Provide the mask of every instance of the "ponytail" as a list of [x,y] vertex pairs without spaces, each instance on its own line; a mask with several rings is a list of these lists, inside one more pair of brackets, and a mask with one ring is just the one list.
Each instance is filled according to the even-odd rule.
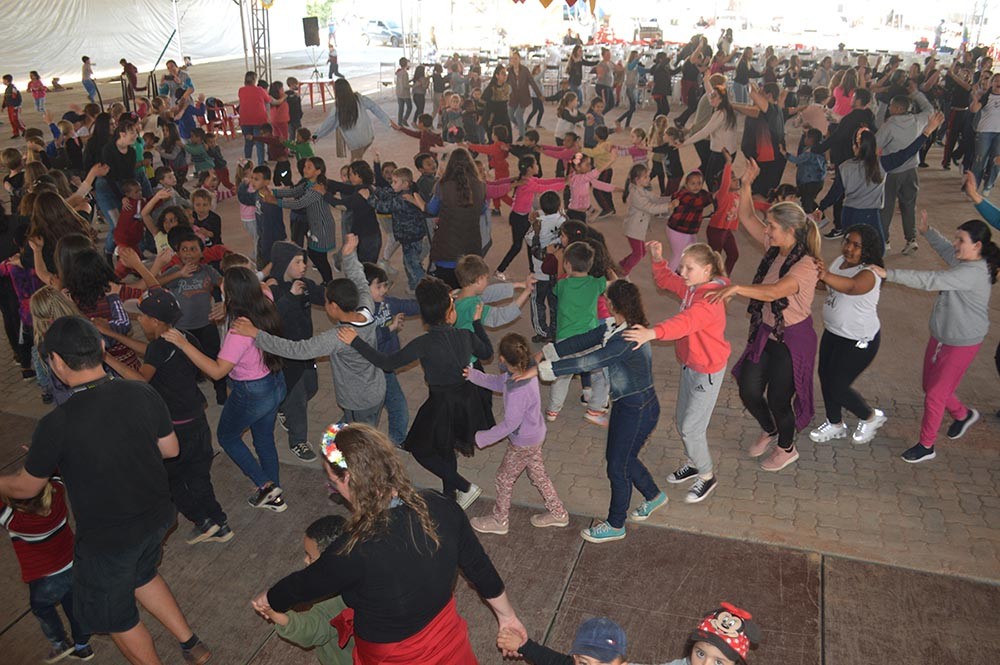
[[521,157],[518,161],[518,165],[519,177],[524,178],[529,168],[537,162],[534,157],[530,155],[526,155]]
[[688,246],[682,251],[682,256],[690,255],[699,265],[711,265],[713,278],[722,277],[728,277],[724,267],[724,262],[721,254],[713,249],[707,244],[698,242]]
[[996,284],[1000,265],[1000,248],[992,239],[991,229],[984,221],[974,219],[965,222],[959,226],[958,230],[966,232],[973,243],[981,243],[981,258],[986,261],[991,284]]

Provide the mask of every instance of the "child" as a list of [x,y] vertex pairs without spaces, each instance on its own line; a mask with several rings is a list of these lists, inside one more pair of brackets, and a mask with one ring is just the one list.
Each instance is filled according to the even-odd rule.
[[443,141],[449,143],[461,143],[465,138],[463,127],[462,99],[460,95],[452,93],[446,96],[447,100],[447,106],[442,109],[440,126],[442,130],[441,136]]
[[[493,127],[491,136],[492,142],[486,145],[466,144],[465,147],[474,153],[487,155],[489,162],[489,166],[493,171],[495,180],[501,180],[510,177],[509,165],[507,160],[509,153],[509,148],[508,144],[510,137],[509,129],[504,125],[497,125]],[[500,215],[500,198],[493,198],[493,215]],[[509,205],[513,202],[506,195],[502,200]]]
[[[647,137],[646,133],[642,128],[636,127],[630,131],[631,144],[627,146],[611,146],[617,152],[619,156],[629,156],[632,160],[633,164],[639,164],[646,165],[648,157],[650,153],[647,143]],[[625,190],[622,195],[622,201],[626,204],[629,194],[629,182],[626,178],[626,183]]]
[[[126,180],[118,185],[124,195],[121,204],[118,220],[113,230],[114,241],[118,252],[125,248],[131,249],[137,253],[141,252],[140,247],[145,230],[142,212],[145,206],[142,196],[141,186],[134,180]],[[129,273],[129,269],[119,260],[116,265],[115,270],[116,275],[120,280]]]
[[674,208],[667,222],[667,235],[672,254],[670,266],[675,271],[679,268],[681,256],[685,248],[696,241],[696,236],[701,226],[704,209],[713,203],[712,195],[704,188],[704,178],[700,171],[692,171],[686,176],[683,189],[676,192],[671,196],[675,202]]
[[[297,78],[289,76],[286,80],[285,96],[288,110],[288,131],[298,136],[298,130],[301,129],[301,125],[303,116],[302,101],[299,91],[299,82]],[[309,155],[300,156],[300,158],[307,156],[312,156],[311,152]]]
[[[483,110],[483,103],[477,103],[474,95],[474,99],[469,99],[463,102],[461,118],[462,120],[462,130],[464,134],[464,139],[467,143],[480,144],[478,145],[486,144],[486,131],[482,124]],[[475,95],[481,95],[478,90]]]
[[194,168],[196,174],[212,171],[215,167],[214,159],[209,154],[205,145],[206,133],[204,129],[200,128],[195,128],[191,130],[189,139],[184,145],[184,149],[191,158]]
[[[606,291],[607,279],[594,277],[589,274],[595,256],[593,248],[585,242],[573,242],[565,248],[562,259],[564,272],[568,275],[556,283],[554,291],[557,301],[556,332],[555,343],[596,328],[598,324],[597,311],[598,297]],[[551,389],[549,405],[545,415],[546,419],[551,422],[556,420],[565,402],[572,376],[568,375],[555,380]],[[599,422],[605,414],[604,405],[594,402],[584,416],[588,421]],[[592,380],[596,383],[603,380],[603,373],[597,372],[592,375]],[[602,393],[601,389],[592,392]]]
[[463,510],[468,508],[482,492],[481,488],[467,480],[458,473],[456,451],[470,456],[475,450],[475,433],[483,429],[488,417],[481,398],[467,389],[463,372],[471,357],[488,358],[492,355],[492,346],[480,320],[482,307],[478,305],[473,324],[474,332],[454,328],[456,313],[449,286],[438,278],[426,277],[417,285],[416,296],[424,323],[429,327],[427,333],[411,341],[398,352],[390,356],[379,353],[352,329],[342,328],[337,333],[342,343],[349,344],[371,363],[385,371],[394,371],[419,359],[429,388],[429,396],[417,412],[403,445],[420,465],[442,480],[442,493],[454,498]]
[[20,151],[15,148],[6,148],[0,155],[8,172],[4,177],[3,182],[3,186],[9,195],[12,214],[18,211],[23,193],[25,176],[24,169],[24,160]]
[[[437,182],[438,161],[433,154],[421,153],[414,157],[414,164],[420,174],[415,184],[417,192],[425,203],[430,201],[434,194]],[[428,238],[432,238],[437,222],[437,218],[428,214],[425,219],[428,230]]]
[[213,201],[211,194],[206,189],[198,189],[192,193],[191,200],[193,209],[192,218],[192,224],[199,236],[203,239],[205,247],[224,244],[222,237],[222,224],[221,217],[211,209]]
[[[346,210],[342,216],[342,237],[346,237],[345,229],[358,237],[358,260],[365,262],[374,262],[379,260],[382,241],[376,209],[370,202],[376,176],[368,162],[361,159],[348,164],[346,183],[330,180],[326,182],[324,199],[331,206],[344,206]],[[392,220],[390,212],[388,235],[392,232]],[[384,205],[379,201],[376,206]],[[386,187],[391,188],[387,182]]]
[[174,123],[169,123],[164,126],[164,138],[157,147],[163,165],[171,168],[175,174],[176,182],[175,186],[180,186],[183,192],[183,184],[186,179],[188,169],[187,158],[187,153],[183,148],[183,143]]
[[567,92],[559,101],[556,111],[557,121],[554,131],[556,138],[557,145],[562,145],[561,139],[559,138],[570,132],[576,133],[580,124],[584,122],[586,116],[579,112],[579,105],[580,101],[575,93],[571,92]]
[[715,194],[714,209],[707,228],[706,233],[709,246],[716,252],[725,253],[725,275],[731,275],[739,256],[739,250],[735,236],[735,232],[739,224],[738,208],[741,179],[732,177],[732,159],[728,151],[723,151],[725,163],[719,189]]
[[42,393],[41,398],[44,404],[62,404],[74,394],[70,388],[61,382],[48,366],[48,362],[38,354],[39,345],[43,343],[45,333],[55,320],[64,316],[82,316],[77,307],[61,290],[53,286],[46,285],[36,291],[31,297],[29,307],[33,325],[34,343],[32,350],[32,360]]
[[[339,635],[340,626],[346,617],[353,614],[353,610],[348,609],[340,595],[313,604],[308,610],[279,613],[269,608],[266,610],[269,620],[275,624],[275,632],[283,639],[306,649],[313,649],[319,665],[352,665],[353,636],[341,644]],[[307,566],[317,561],[325,550],[337,541],[344,531],[345,523],[344,518],[338,515],[329,515],[316,520],[306,528],[303,544],[305,554],[304,561]]]
[[666,116],[657,116],[654,120],[654,124],[649,136],[649,146],[652,153],[652,176],[658,179],[660,190],[662,196],[672,195],[679,188],[683,172],[679,151],[680,144],[683,139],[683,131],[678,128],[669,126],[669,121]]
[[259,134],[252,137],[252,141],[267,145],[268,151],[268,161],[275,161],[274,176],[274,186],[282,185],[286,187],[292,186],[291,168],[289,158],[289,151],[283,139],[274,135],[272,125],[265,123],[260,126]]
[[[256,239],[255,254],[258,267],[262,267],[271,261],[270,254],[273,244],[278,241],[287,239],[282,208],[261,196],[261,192],[267,189],[271,174],[270,167],[263,165],[254,167],[248,159],[244,169],[244,176],[238,186],[237,195],[240,205],[254,208],[254,232],[250,236]],[[243,207],[241,207],[241,218],[245,213]],[[248,175],[245,168],[252,168]]]
[[504,535],[508,532],[508,517],[513,486],[525,469],[531,482],[541,494],[548,512],[532,516],[530,520],[534,527],[560,527],[569,525],[569,516],[558,496],[551,480],[545,470],[541,447],[546,435],[546,426],[541,414],[541,402],[537,377],[521,381],[515,380],[512,376],[528,369],[534,362],[527,341],[520,335],[511,332],[502,339],[499,346],[501,375],[488,375],[474,368],[466,369],[467,380],[481,388],[502,393],[504,402],[504,420],[490,429],[476,433],[476,443],[481,449],[509,437],[508,446],[496,476],[496,503],[491,516],[477,517],[470,520],[471,527],[481,533]]
[[547,273],[544,266],[545,262],[559,244],[559,228],[566,221],[561,211],[561,203],[559,195],[554,192],[546,192],[539,197],[541,215],[534,222],[526,237],[529,247],[534,259],[534,298],[531,304],[531,315],[535,334],[531,342],[538,343],[552,341],[555,333],[557,300],[554,293],[555,278]]
[[[418,194],[411,193],[413,182],[412,170],[404,167],[393,170],[391,187],[376,187],[368,201],[376,210],[380,205],[391,213],[391,235],[402,247],[404,268],[407,276],[409,291],[413,291],[424,275],[421,259],[423,240],[427,235],[427,228],[424,212],[424,202]],[[387,257],[382,259],[387,263]]]
[[429,153],[434,146],[443,146],[442,136],[433,131],[433,117],[429,114],[423,113],[417,119],[418,129],[414,130],[398,125],[393,128],[411,137],[419,139],[419,153]]
[[511,144],[508,151],[518,159],[529,156],[534,158],[538,168],[537,177],[543,177],[541,159],[540,137],[537,131],[533,129],[528,129],[524,135],[523,142],[516,144]]
[[22,96],[14,84],[12,75],[7,74],[2,77],[5,88],[3,96],[2,107],[7,109],[8,118],[14,133],[11,138],[17,138],[25,132],[26,128],[20,118],[20,114],[22,102]]
[[295,141],[285,141],[284,144],[295,156],[296,160],[302,160],[309,157],[313,157],[314,153],[312,143],[312,132],[307,128],[298,127],[295,131]]
[[[400,350],[399,332],[402,328],[404,318],[419,315],[419,306],[415,299],[404,299],[388,296],[389,280],[387,273],[380,267],[371,263],[364,263],[364,269],[375,306],[374,316],[377,329],[377,350],[386,355],[392,355]],[[388,418],[388,435],[393,444],[400,447],[405,439],[409,422],[409,417],[406,397],[394,372],[385,372],[386,387],[385,408]]]
[[217,144],[217,135],[213,133],[206,133],[204,142],[207,153],[212,158],[213,166],[213,171],[220,184],[228,191],[228,195],[224,195],[220,192],[217,200],[222,200],[236,194],[236,186],[230,180],[227,162],[222,153],[221,147]]
[[584,128],[584,148],[594,148],[600,140],[595,131],[601,127],[606,127],[604,119],[605,101],[599,96],[592,98],[589,107],[585,115]]
[[621,261],[622,276],[627,276],[645,255],[645,241],[651,216],[672,212],[675,204],[670,198],[658,197],[650,191],[651,178],[649,168],[644,164],[636,164],[631,167],[628,177],[630,197],[629,208],[624,220],[623,230],[632,252]]
[[801,204],[806,213],[811,213],[816,210],[817,206],[816,198],[822,189],[827,169],[825,154],[813,152],[813,148],[817,147],[824,139],[819,129],[811,128],[804,133],[803,143],[797,155],[791,155],[783,151],[784,157],[790,162],[796,165],[796,183],[801,200]]
[[[205,414],[206,400],[196,384],[201,373],[187,356],[162,336],[180,319],[181,311],[176,297],[164,288],[153,288],[146,292],[136,305],[137,320],[148,342],[142,342],[100,326],[102,333],[128,346],[144,358],[137,373],[160,394],[168,408],[180,448],[179,456],[165,461],[173,501],[179,512],[192,522],[193,528],[185,540],[191,546],[201,542],[228,542],[234,536],[225,513],[217,500],[211,479],[211,468],[214,455],[212,448],[212,434]],[[183,333],[189,344],[200,349],[197,340],[189,333]]]
[[600,172],[593,168],[593,159],[589,156],[582,153],[576,153],[569,166],[568,178],[570,193],[569,205],[567,211],[567,218],[586,222],[587,214],[591,206],[591,188],[607,192],[622,191],[622,189],[600,179]]
[[[626,665],[626,636],[623,629],[611,619],[600,617],[585,620],[578,628],[568,655],[561,654],[530,639],[525,640],[517,633],[508,629],[502,629],[498,635],[497,646],[506,652],[514,652],[522,656],[525,661],[533,665]],[[714,661],[703,661],[697,665],[723,665]],[[672,663],[668,665],[691,665],[688,663]]]
[[624,339],[641,344],[657,339],[663,341],[676,340],[675,352],[682,369],[676,409],[676,426],[684,445],[687,462],[667,477],[668,483],[681,483],[698,476],[685,497],[686,503],[697,503],[706,498],[716,487],[712,457],[709,451],[706,431],[722,385],[731,348],[725,337],[726,314],[724,302],[707,302],[705,295],[729,285],[723,270],[721,256],[707,245],[700,243],[691,245],[684,250],[678,274],[669,268],[662,256],[662,244],[653,240],[649,245],[654,277],[657,287],[670,291],[681,298],[681,312],[652,328],[634,328],[624,333]]
[[363,422],[376,427],[385,397],[385,380],[383,374],[347,343],[338,338],[338,331],[348,329],[367,344],[376,344],[376,329],[373,312],[374,304],[362,266],[356,255],[358,237],[349,233],[343,247],[343,267],[346,277],[330,281],[325,288],[325,310],[335,327],[305,340],[291,341],[260,330],[244,319],[235,321],[231,329],[239,334],[254,337],[258,348],[294,360],[309,360],[329,353],[336,399],[343,412],[342,422]]
[[[293,243],[280,241],[273,244],[271,252],[271,273],[275,282],[272,289],[275,305],[282,321],[282,335],[288,340],[303,340],[313,338],[312,306],[323,306],[325,302],[323,289],[305,276],[307,265],[303,249]],[[285,360],[283,370],[287,393],[278,413],[278,423],[289,433],[289,449],[301,460],[311,462],[317,458],[308,441],[308,404],[318,391],[318,380],[315,358],[300,360]]]
[[[45,662],[52,663],[71,655],[80,660],[90,660],[94,655],[89,643],[90,636],[82,632],[74,617],[72,588],[73,582],[74,534],[69,522],[65,486],[59,476],[53,476],[38,496],[28,500],[0,497],[0,523],[9,533],[21,571],[22,580],[28,585],[30,608],[39,621],[43,633],[51,646]],[[60,604],[70,625],[73,641],[69,641],[57,610]]]
[[26,89],[31,93],[34,100],[35,107],[37,112],[44,114],[45,110],[46,97],[48,89],[42,81],[38,72],[34,70],[29,72],[29,82]]

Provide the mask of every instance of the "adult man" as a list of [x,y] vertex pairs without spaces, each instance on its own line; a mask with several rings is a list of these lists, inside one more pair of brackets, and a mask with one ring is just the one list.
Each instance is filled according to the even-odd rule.
[[935,51],[941,46],[942,36],[944,29],[945,24],[945,20],[941,19],[939,24],[935,27],[934,34],[933,48]]
[[140,603],[180,641],[185,663],[204,664],[212,654],[192,631],[166,583],[157,571],[164,536],[175,517],[163,459],[178,455],[179,448],[166,405],[153,388],[144,383],[112,379],[102,368],[104,349],[101,335],[91,322],[81,317],[64,317],[55,321],[44,337],[44,349],[53,372],[74,391],[71,398],[39,421],[23,468],[15,474],[0,477],[0,494],[25,499],[38,495],[57,468],[64,480],[78,527],[74,553],[74,615],[86,633],[109,633],[119,650],[133,665],[161,665],[150,634],[141,620],[136,604]]
[[181,90],[185,92],[194,90],[194,84],[187,72],[178,67],[177,62],[171,59],[166,62],[167,73],[161,78],[159,89],[160,94],[168,97],[171,104],[177,103],[177,90]]
[[[930,103],[918,89],[914,81],[909,81],[908,86],[909,96],[896,96],[891,99],[889,105],[890,116],[879,129],[876,135],[877,144],[882,154],[887,155],[903,149],[912,143],[923,130],[932,111]],[[907,256],[917,249],[915,219],[915,208],[919,185],[917,168],[920,157],[916,155],[904,164],[888,172],[885,181],[885,195],[881,218],[884,236],[888,247],[890,226],[898,198],[906,244],[901,252]],[[915,108],[911,114],[911,103]]]
[[510,51],[508,78],[511,90],[508,104],[513,125],[517,130],[517,142],[523,141],[525,129],[524,116],[525,109],[531,107],[531,89],[540,98],[545,98],[544,94],[526,66],[522,64],[520,54],[516,49]]

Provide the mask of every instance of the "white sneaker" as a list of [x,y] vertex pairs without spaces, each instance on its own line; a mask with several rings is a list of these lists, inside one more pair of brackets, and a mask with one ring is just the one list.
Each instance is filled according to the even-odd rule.
[[831,423],[827,420],[817,428],[812,430],[809,435],[811,440],[818,443],[826,442],[835,439],[839,439],[846,438],[848,434],[848,428],[846,424],[842,422],[836,425]]
[[884,254],[888,254],[891,250],[891,244],[887,241],[884,246]]
[[470,489],[466,492],[456,491],[456,501],[463,510],[467,510],[478,498],[482,493],[482,488],[470,482]]
[[919,246],[916,240],[909,240],[901,251],[902,255],[910,255],[919,249]]
[[888,420],[882,411],[877,409],[873,409],[873,415],[871,419],[867,421],[859,421],[856,429],[852,435],[852,444],[868,444],[874,437],[881,426]]

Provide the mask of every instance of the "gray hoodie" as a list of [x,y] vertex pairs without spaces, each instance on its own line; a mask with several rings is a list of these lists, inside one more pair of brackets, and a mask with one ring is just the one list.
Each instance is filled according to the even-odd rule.
[[[918,91],[910,97],[915,108],[914,112],[891,116],[881,125],[876,134],[876,143],[884,156],[902,150],[911,144],[926,127],[929,117],[933,109],[923,93]],[[912,157],[902,165],[888,172],[894,174],[917,168],[919,160],[919,154]]]
[[949,265],[950,269],[938,271],[927,271],[887,269],[887,280],[917,289],[940,292],[931,313],[930,330],[933,337],[941,343],[951,346],[972,346],[982,343],[989,329],[989,300],[992,288],[986,260],[968,261],[958,260],[950,242],[932,227],[925,235],[930,244]]
[[[337,336],[338,325],[320,334],[302,341],[292,341],[263,332],[258,333],[255,346],[263,350],[285,358],[301,360],[309,360],[329,353],[337,404],[345,410],[365,410],[379,406],[384,401],[386,386],[384,373],[366,360],[351,346],[343,344]],[[374,304],[362,266],[355,253],[343,256],[342,264],[345,275],[357,286],[360,295],[358,313],[365,315],[365,321],[360,323],[341,324],[354,326],[358,336],[374,348],[377,344],[374,316]]]

